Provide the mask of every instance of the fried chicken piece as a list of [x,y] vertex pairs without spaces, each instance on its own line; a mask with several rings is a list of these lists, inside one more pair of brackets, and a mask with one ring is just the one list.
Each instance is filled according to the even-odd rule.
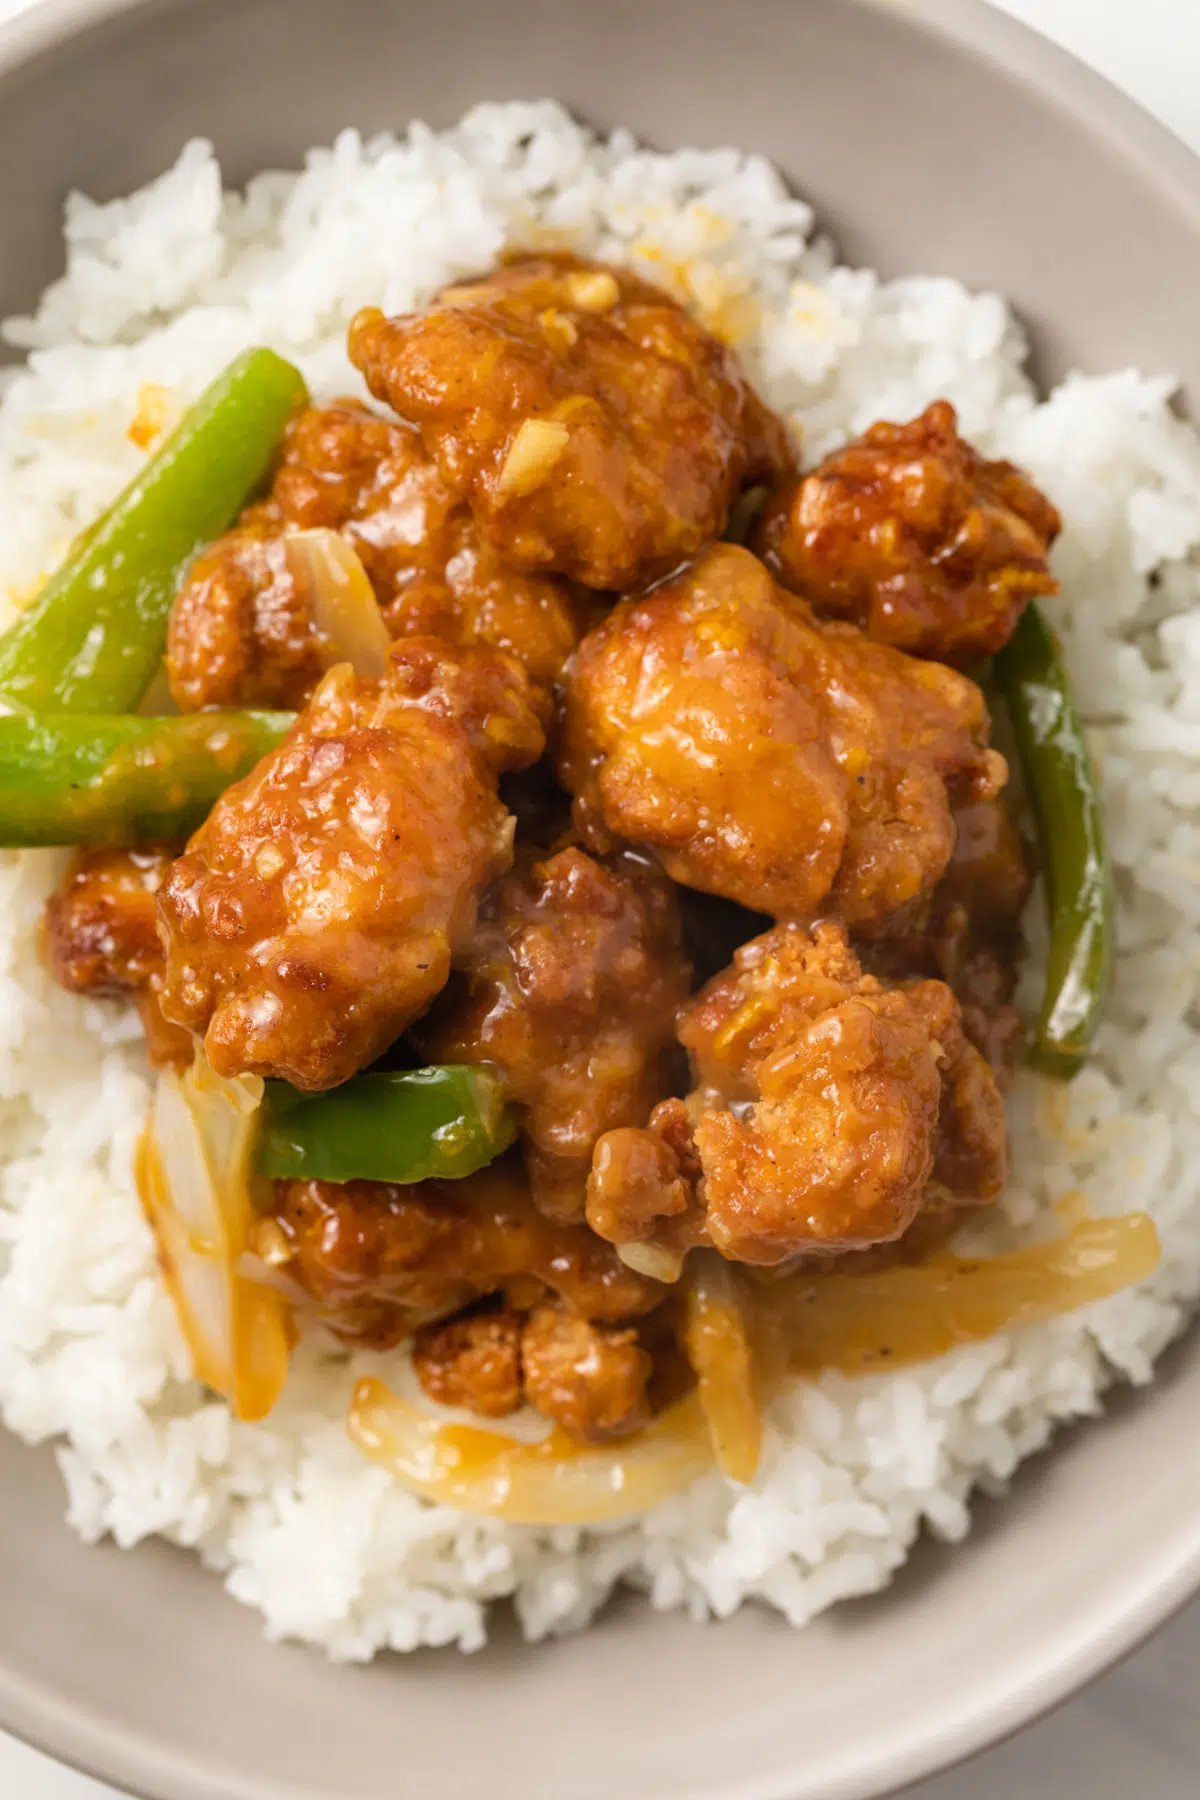
[[486,1418],[500,1418],[515,1412],[522,1404],[521,1341],[524,1322],[520,1314],[506,1309],[470,1313],[445,1321],[437,1321],[419,1329],[413,1341],[413,1364],[424,1391],[435,1401],[445,1406],[463,1408]]
[[556,1226],[535,1209],[520,1163],[508,1158],[472,1176],[456,1181],[405,1186],[359,1181],[338,1185],[314,1180],[276,1183],[268,1230],[275,1247],[271,1257],[313,1299],[324,1319],[345,1337],[382,1347],[395,1343],[432,1314],[446,1314],[486,1295],[502,1295],[513,1309],[526,1310],[555,1296],[575,1316],[602,1323],[620,1322],[652,1310],[663,1298],[664,1287],[624,1266],[611,1247],[583,1226]]
[[[795,925],[777,927],[742,948],[730,969],[700,992],[683,1017],[679,1034],[690,1054],[697,1087],[687,1104],[669,1100],[656,1109],[649,1134],[614,1134],[597,1147],[587,1216],[594,1227],[675,1245],[708,1241],[731,1260],[775,1266],[803,1254],[853,1251],[901,1238],[924,1209],[983,1204],[1000,1192],[1007,1170],[1005,1113],[988,1065],[964,1035],[959,1007],[948,987],[934,980],[890,988],[863,972],[842,928],[826,923],[810,931]],[[644,1210],[633,1217],[634,1194]]]
[[1020,836],[999,799],[977,802],[955,811],[956,847],[946,873],[919,916],[906,920],[905,929],[858,942],[857,949],[866,970],[889,982],[929,976],[946,981],[961,1003],[964,1031],[988,1061],[1000,1085],[1010,1082],[1024,1027],[1012,1002],[1022,944],[1020,921],[1032,881]]
[[44,945],[47,963],[58,982],[71,992],[113,997],[141,991],[162,965],[163,955],[157,932],[156,894],[176,852],[171,846],[153,844],[132,849],[89,849],[73,857],[59,889],[46,903]]
[[436,640],[412,638],[394,644],[382,683],[355,677],[346,666],[330,671],[282,745],[224,794],[172,869],[158,897],[167,958],[163,1002],[167,1016],[203,1035],[208,1058],[217,1073],[275,1075],[309,1091],[336,1086],[374,1059],[424,1010],[448,978],[452,957],[471,937],[479,894],[511,860],[512,820],[496,795],[499,772],[534,762],[544,745],[524,675],[511,659],[480,649],[456,650]]
[[451,491],[468,501],[484,535],[506,561],[526,569],[556,570],[592,588],[622,588],[659,576],[720,533],[742,483],[776,478],[791,464],[784,429],[753,393],[734,355],[659,289],[627,272],[563,254],[516,258],[483,278],[446,289],[425,312],[388,319],[372,308],[360,313],[350,326],[349,353],[375,395],[417,424]]
[[156,895],[176,853],[174,845],[150,844],[129,849],[90,849],[76,854],[64,875],[60,888],[47,902],[43,931],[43,952],[49,969],[61,986],[74,993],[135,1000],[141,1014],[151,1061],[157,1066],[185,1066],[192,1058],[192,1036],[164,1019],[159,1004],[164,957],[157,929]]
[[574,1438],[587,1442],[602,1442],[635,1432],[649,1417],[647,1386],[653,1371],[653,1358],[640,1343],[635,1328],[596,1324],[556,1308],[543,1306],[531,1314],[520,1339],[525,1397],[531,1406],[551,1418]]
[[488,1062],[499,1069],[510,1097],[520,1109],[526,1156],[535,1202],[550,1217],[563,1222],[582,1221],[592,1148],[605,1129],[644,1122],[654,1103],[668,1091],[676,1011],[689,992],[689,970],[681,948],[679,920],[671,885],[648,858],[625,851],[599,863],[574,846],[541,861],[526,857],[484,897],[475,933],[457,961],[459,972],[415,1033],[424,1057],[434,1063]]
[[944,904],[964,907],[978,932],[993,936],[1011,932],[1018,922],[1029,895],[1031,876],[1022,839],[999,797],[962,806],[955,811],[956,847],[937,894]]
[[817,625],[801,603],[777,589],[762,564],[741,548],[722,543],[673,580],[620,604],[580,647],[569,673],[559,765],[564,785],[576,796],[575,819],[586,844],[601,851],[615,838],[654,848],[673,879],[777,918],[838,917],[849,924],[873,925],[931,893],[950,860],[955,840],[950,804],[993,795],[1007,777],[1003,758],[987,748],[989,716],[977,685],[942,666],[909,658],[844,624]]
[[646,1128],[616,1128],[597,1141],[587,1188],[586,1222],[599,1237],[628,1251],[630,1245],[647,1246],[664,1253],[677,1270],[688,1250],[709,1241],[697,1188],[702,1175],[687,1104],[674,1096],[658,1103]]
[[299,707],[305,702],[333,657],[316,629],[308,586],[291,565],[286,533],[322,527],[342,533],[368,573],[391,635],[439,636],[459,645],[483,644],[512,653],[524,664],[548,718],[553,687],[580,634],[576,603],[565,582],[506,568],[480,536],[467,507],[456,501],[412,428],[377,416],[355,401],[330,406],[308,408],[289,422],[270,494],[244,511],[238,525],[199,556],[171,609],[167,658],[172,696],[183,711],[215,706]]
[[292,574],[281,529],[262,519],[245,522],[220,538],[197,557],[173,603],[169,621],[166,663],[171,697],[182,712],[211,707],[260,707],[289,709],[304,704],[323,671],[321,648],[307,598]]
[[525,1401],[581,1442],[601,1443],[637,1430],[649,1416],[647,1385],[653,1370],[653,1357],[640,1345],[636,1329],[596,1324],[552,1306],[535,1308],[526,1318],[510,1309],[475,1312],[422,1327],[413,1340],[413,1365],[423,1388],[432,1400],[491,1418],[508,1416]]
[[1046,559],[1062,523],[1055,508],[1018,468],[1004,461],[987,461],[958,435],[955,408],[943,399],[908,424],[878,423],[805,477],[788,482],[770,498],[758,522],[753,544],[782,582],[805,598],[819,617],[847,619],[863,627],[872,638],[915,654],[962,666],[995,652],[1008,641],[1028,600],[1059,591]]
[[417,572],[384,608],[385,623],[394,637],[429,635],[463,646],[487,646],[514,656],[524,666],[543,725],[552,718],[554,697],[567,661],[580,640],[591,609],[557,577],[515,570],[503,563],[484,538],[464,505],[449,517],[430,567]]

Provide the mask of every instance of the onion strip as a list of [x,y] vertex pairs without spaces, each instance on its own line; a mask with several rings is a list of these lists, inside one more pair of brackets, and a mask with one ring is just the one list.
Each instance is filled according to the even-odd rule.
[[149,1124],[139,1152],[138,1181],[144,1206],[156,1238],[164,1276],[199,1381],[228,1398],[238,1418],[261,1419],[271,1410],[285,1382],[290,1345],[290,1312],[282,1296],[238,1272],[255,1214],[250,1186],[263,1085],[258,1078],[223,1079],[214,1074],[198,1045],[194,1064],[184,1075],[165,1069],[158,1077]]
[[1159,1263],[1160,1247],[1156,1226],[1146,1213],[1083,1219],[1060,1237],[991,1258],[971,1259],[947,1255],[867,1273],[805,1273],[764,1288],[756,1301],[771,1336],[795,1372],[814,1374],[830,1368],[855,1376],[925,1361],[1007,1330],[1050,1319],[1107,1297],[1148,1277]]
[[628,1441],[601,1448],[582,1446],[557,1427],[543,1443],[529,1444],[474,1427],[445,1425],[397,1397],[381,1380],[366,1376],[355,1387],[347,1421],[349,1437],[366,1455],[423,1498],[460,1510],[527,1525],[585,1525],[640,1514],[685,1488],[712,1466],[712,1454],[702,1411],[695,1393],[676,1403]]
[[745,1484],[753,1481],[761,1456],[763,1424],[747,1298],[733,1269],[715,1253],[694,1253],[691,1259],[685,1308],[684,1341],[688,1358],[697,1377],[699,1398],[719,1465],[729,1479]]
[[390,638],[372,584],[355,550],[340,533],[324,527],[291,531],[284,536],[284,548],[290,572],[302,594],[306,596],[317,635],[321,660],[326,668],[348,661],[359,675],[379,680],[385,674]]

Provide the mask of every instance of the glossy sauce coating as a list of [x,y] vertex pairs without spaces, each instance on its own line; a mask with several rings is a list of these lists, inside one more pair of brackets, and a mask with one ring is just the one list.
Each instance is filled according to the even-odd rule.
[[300,706],[307,700],[328,662],[313,620],[311,601],[288,558],[286,532],[326,527],[340,532],[360,557],[392,636],[435,635],[458,645],[484,644],[513,654],[525,665],[547,715],[553,687],[580,634],[579,607],[565,583],[548,576],[524,573],[504,565],[476,527],[467,508],[455,500],[413,428],[378,416],[354,401],[307,409],[287,428],[270,494],[244,511],[238,526],[198,557],[172,609],[167,658],[173,698],[184,711],[215,706]]
[[510,1309],[487,1309],[421,1327],[413,1338],[413,1364],[424,1391],[439,1404],[465,1409],[489,1418],[506,1417],[520,1408],[523,1398],[521,1361],[522,1315]]
[[660,290],[621,269],[560,255],[517,258],[486,276],[445,290],[427,311],[388,319],[375,310],[361,313],[351,326],[350,353],[374,394],[417,424],[451,491],[468,501],[485,537],[504,559],[521,568],[555,570],[595,589],[622,588],[661,575],[721,532],[740,486],[782,474],[791,461],[783,428],[754,395],[734,355]]
[[346,666],[331,670],[283,744],[223,795],[167,878],[158,900],[167,959],[163,1003],[168,1016],[204,1037],[209,1060],[218,1073],[272,1075],[309,1090],[335,1086],[365,1066],[425,1010],[448,976],[452,954],[470,937],[480,891],[512,858],[512,825],[495,791],[499,772],[534,761],[543,744],[524,675],[513,661],[482,649],[458,651],[437,640],[413,638],[395,644],[383,683],[356,678]]
[[[952,668],[1003,644],[1030,595],[1055,591],[1047,560],[1058,515],[1023,475],[966,445],[945,401],[905,426],[880,424],[799,480],[782,425],[757,399],[735,356],[666,295],[630,273],[565,255],[518,257],[402,319],[360,314],[349,347],[373,392],[402,416],[384,418],[353,401],[307,408],[286,429],[268,493],[196,561],[171,614],[168,671],[180,707],[268,705],[304,710],[286,742],[225,793],[179,859],[142,851],[81,861],[48,911],[46,954],[74,991],[164,996],[177,1046],[202,1033],[214,1070],[277,1076],[307,1090],[337,1086],[411,1033],[399,1054],[495,1065],[523,1125],[522,1152],[458,1183],[280,1182],[258,1231],[260,1253],[348,1343],[384,1348],[407,1339],[427,1394],[494,1419],[531,1404],[579,1444],[637,1431],[678,1374],[703,1251],[776,1273],[926,1254],[964,1209],[994,1197],[1006,1176],[1005,1120],[995,1081],[1010,1068],[1019,1030],[1011,999],[1029,871],[998,797],[1007,777],[979,687]],[[287,534],[338,531],[359,557],[393,646],[381,682],[333,668]],[[752,483],[773,486],[750,551],[715,541]],[[709,980],[694,995],[676,883]],[[755,1374],[743,1333],[745,1391]]]
[[58,891],[47,902],[43,942],[48,965],[60,984],[71,992],[110,996],[140,991],[162,967],[163,956],[158,937],[155,897],[175,855],[175,847],[148,845],[133,849],[95,849],[78,853],[65,872]]
[[655,849],[672,878],[776,917],[808,919],[826,913],[856,925],[872,925],[926,898],[941,877],[954,851],[952,799],[989,798],[1007,777],[1003,758],[987,748],[989,721],[982,694],[966,677],[875,644],[853,626],[815,624],[807,610],[777,589],[762,565],[738,547],[719,544],[672,581],[620,605],[585,641],[570,668],[559,773],[576,798],[575,816],[585,840],[600,846],[620,838]]
[[948,983],[960,1002],[965,1033],[986,1058],[1002,1086],[1009,1082],[1024,1033],[1020,1016],[1012,1002],[1022,945],[1020,920],[1030,891],[1031,877],[1022,841],[1000,799],[973,802],[955,811],[956,840],[954,853],[941,882],[919,914],[903,921],[902,928],[856,943],[865,970],[887,980],[934,976]]
[[[612,1196],[628,1196],[627,1168],[637,1173],[647,1216],[634,1235],[654,1237],[655,1188],[646,1171],[651,1149],[657,1160],[662,1209],[678,1242],[681,1193],[697,1212],[693,1231],[732,1259],[771,1266],[805,1253],[855,1250],[902,1237],[925,1205],[982,1204],[997,1194],[1007,1174],[1004,1109],[988,1066],[963,1033],[958,1003],[943,982],[888,987],[862,972],[841,928],[823,924],[812,930],[782,925],[742,948],[728,973],[711,981],[683,1014],[679,1034],[690,1055],[696,1085],[688,1103],[668,1101],[651,1118],[661,1145],[649,1147],[633,1133],[614,1133],[597,1148],[587,1217],[597,1229],[612,1229]],[[620,1229],[638,1225],[626,1209]],[[678,1153],[690,1130],[690,1155]]]
[[672,888],[652,860],[625,852],[598,862],[573,845],[539,861],[527,856],[484,897],[475,932],[455,962],[459,972],[416,1033],[422,1051],[429,1062],[489,1062],[499,1069],[513,1101],[519,1106],[534,1200],[548,1216],[564,1221],[581,1221],[593,1146],[605,1129],[644,1122],[655,1102],[669,1091],[676,1010],[688,995],[689,977]]
[[140,1010],[152,1062],[173,1067],[191,1061],[191,1034],[166,1021],[159,1004],[164,959],[157,929],[156,895],[176,855],[174,845],[146,845],[131,849],[96,849],[80,852],[66,869],[59,888],[47,901],[43,930],[43,954],[54,978],[70,992],[110,998],[134,998]]
[[1062,525],[1057,511],[1023,473],[1009,462],[986,460],[958,435],[955,409],[939,400],[916,419],[900,426],[882,421],[803,477],[785,485],[772,495],[758,523],[753,544],[780,580],[807,600],[819,617],[846,619],[864,627],[872,638],[915,654],[963,666],[993,653],[1005,645],[1029,599],[1058,592],[1046,555]]
[[576,1440],[600,1443],[636,1431],[651,1416],[647,1390],[653,1370],[652,1355],[640,1344],[637,1328],[594,1324],[559,1308],[536,1308],[525,1325],[521,1342],[525,1397],[534,1408],[554,1420]]
[[628,1269],[609,1247],[583,1226],[555,1226],[535,1209],[520,1164],[507,1159],[476,1175],[455,1182],[416,1184],[293,1182],[276,1184],[271,1222],[283,1233],[287,1272],[312,1299],[327,1322],[348,1338],[377,1345],[396,1342],[433,1314],[441,1314],[488,1295],[501,1295],[519,1312],[555,1297],[576,1316],[602,1323],[620,1322],[653,1310],[665,1295],[661,1285]]
[[601,1442],[635,1432],[650,1417],[646,1390],[654,1365],[650,1354],[640,1345],[637,1329],[594,1323],[558,1307],[541,1306],[524,1316],[509,1309],[477,1312],[421,1328],[413,1343],[413,1363],[424,1390],[435,1400],[492,1417],[504,1417],[525,1402],[568,1432],[575,1441]]

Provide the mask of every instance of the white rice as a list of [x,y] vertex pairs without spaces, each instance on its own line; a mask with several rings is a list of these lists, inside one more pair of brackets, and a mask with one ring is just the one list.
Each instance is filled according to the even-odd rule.
[[58,858],[36,853],[0,859],[0,1399],[6,1425],[32,1442],[56,1437],[73,1527],[128,1546],[155,1532],[197,1549],[238,1599],[262,1609],[269,1635],[305,1638],[348,1660],[423,1644],[480,1645],[490,1599],[509,1594],[530,1637],[582,1626],[619,1581],[701,1619],[759,1597],[800,1625],[836,1599],[881,1588],[923,1526],[950,1540],[967,1532],[971,1491],[998,1488],[1062,1421],[1095,1412],[1115,1378],[1144,1382],[1200,1291],[1200,933],[1200,439],[1170,415],[1170,377],[1074,377],[1041,402],[1023,372],[1024,340],[1001,298],[928,277],[883,283],[870,271],[843,268],[767,163],[732,152],[648,154],[621,133],[600,141],[543,103],[479,108],[452,131],[364,141],[352,130],[310,156],[303,174],[262,174],[244,194],[225,194],[210,147],[192,142],[172,170],[132,199],[99,207],[76,195],[67,206],[68,273],[7,336],[30,351],[28,365],[6,377],[0,407],[0,584],[16,596],[38,579],[139,464],[126,432],[143,382],[164,385],[182,404],[243,346],[264,342],[297,360],[321,397],[358,389],[343,352],[346,323],[363,303],[404,310],[515,242],[562,240],[684,285],[701,312],[729,326],[765,395],[794,419],[813,457],[880,416],[908,418],[938,394],[956,402],[967,435],[1028,467],[1064,511],[1057,613],[1102,770],[1121,901],[1116,989],[1094,1060],[1066,1095],[1023,1079],[1011,1103],[1017,1177],[979,1238],[988,1246],[1046,1228],[1056,1202],[1080,1188],[1097,1215],[1144,1207],[1156,1217],[1165,1253],[1154,1279],[1081,1313],[1001,1337],[892,1377],[799,1384],[774,1407],[764,1468],[752,1491],[736,1492],[715,1475],[638,1521],[598,1530],[516,1528],[424,1505],[359,1456],[342,1429],[352,1369],[317,1345],[300,1350],[283,1402],[265,1425],[240,1425],[193,1382],[131,1181],[131,1152],[147,1106],[148,1076],[133,1015],[61,993],[39,968],[34,934]]

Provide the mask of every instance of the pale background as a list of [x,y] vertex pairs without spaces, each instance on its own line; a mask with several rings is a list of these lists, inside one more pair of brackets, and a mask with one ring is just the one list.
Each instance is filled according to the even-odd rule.
[[[1125,1665],[1050,1718],[967,1767],[912,1789],[906,1800],[1195,1800],[1200,1790],[1200,1709],[1196,1700],[1200,1674],[1200,1602]],[[1003,8],[1056,39],[1128,91],[1200,151],[1200,0],[995,0]],[[0,1733],[0,1800],[117,1800],[113,1790],[54,1764]],[[10,16],[38,0],[0,0],[0,19]]]

